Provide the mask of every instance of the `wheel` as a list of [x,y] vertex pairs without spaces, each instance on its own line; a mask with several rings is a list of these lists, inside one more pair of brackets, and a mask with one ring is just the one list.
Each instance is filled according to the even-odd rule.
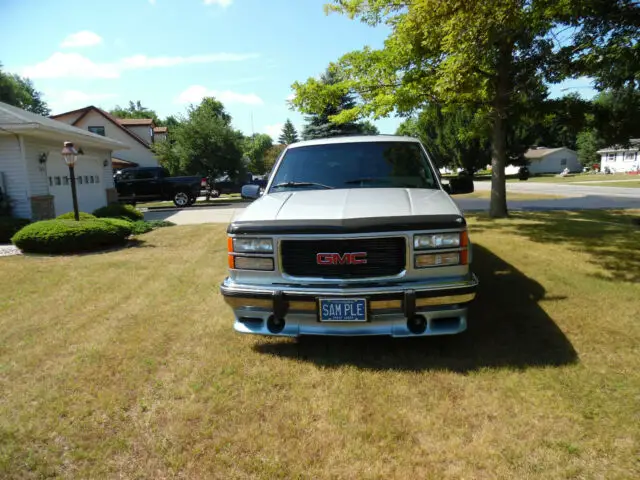
[[173,198],[173,201],[176,207],[181,208],[183,208],[189,206],[190,199],[189,195],[185,192],[179,191],[181,192],[176,192]]
[[212,198],[218,198],[220,196],[220,192],[219,191],[214,189],[215,190],[212,190],[210,194]]

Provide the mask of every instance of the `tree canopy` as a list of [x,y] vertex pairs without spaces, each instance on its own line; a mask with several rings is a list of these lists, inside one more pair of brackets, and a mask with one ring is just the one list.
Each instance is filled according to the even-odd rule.
[[272,138],[267,134],[255,134],[249,137],[244,137],[243,146],[244,155],[249,159],[248,167],[249,171],[253,174],[261,175],[265,173],[266,169],[265,162],[265,154],[273,146]]
[[203,99],[200,105],[192,105],[188,108],[186,116],[173,128],[169,130],[168,141],[154,143],[153,148],[161,163],[173,174],[195,174],[216,177],[228,175],[232,178],[238,178],[244,173],[243,156],[243,137],[241,133],[233,129],[231,125],[231,117],[226,111],[222,103],[213,98],[209,97]]
[[2,64],[0,64],[0,101],[12,105],[30,112],[46,116],[50,115],[50,110],[45,102],[42,98],[42,93],[36,90],[31,80],[27,78],[20,77],[19,75],[2,71]]
[[153,119],[156,125],[160,125],[161,123],[157,114],[154,110],[148,108],[143,106],[140,100],[134,101],[129,101],[129,105],[126,107],[121,107],[120,105],[116,105],[113,109],[109,111],[110,114],[118,118],[126,119],[141,118],[149,118]]
[[[635,0],[496,0],[472,1],[414,0],[407,2],[392,0],[335,0],[326,10],[342,13],[371,25],[386,24],[392,31],[381,49],[366,48],[346,54],[327,69],[335,81],[329,83],[313,78],[293,84],[295,95],[291,103],[304,113],[330,111],[329,120],[349,125],[363,117],[381,118],[394,112],[404,115],[411,114],[429,104],[441,105],[442,111],[466,109],[491,127],[492,171],[491,217],[507,216],[504,168],[508,159],[509,126],[528,116],[528,105],[539,103],[546,93],[545,82],[555,82],[587,71],[600,76],[603,85],[627,85],[637,82],[637,27],[637,13],[640,8]],[[625,60],[623,67],[609,79],[610,72],[598,58],[612,49]],[[560,28],[573,28],[582,33],[564,42],[558,37]],[[345,104],[342,99],[349,95],[358,101]],[[604,26],[597,21],[603,14],[606,19]],[[574,57],[568,54],[566,48],[574,48]]]

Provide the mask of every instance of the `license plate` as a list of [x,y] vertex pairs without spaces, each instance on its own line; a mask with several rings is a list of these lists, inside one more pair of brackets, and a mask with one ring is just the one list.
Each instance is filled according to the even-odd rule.
[[366,299],[319,299],[319,317],[321,322],[367,322],[367,310]]

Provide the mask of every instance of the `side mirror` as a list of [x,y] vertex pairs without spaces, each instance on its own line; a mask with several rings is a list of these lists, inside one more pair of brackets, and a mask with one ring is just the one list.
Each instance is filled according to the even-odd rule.
[[466,194],[474,192],[474,187],[473,178],[470,176],[461,176],[459,177],[450,179],[448,193],[452,194]]
[[241,194],[241,198],[255,199],[259,198],[262,194],[260,185],[252,184],[247,184],[242,187]]

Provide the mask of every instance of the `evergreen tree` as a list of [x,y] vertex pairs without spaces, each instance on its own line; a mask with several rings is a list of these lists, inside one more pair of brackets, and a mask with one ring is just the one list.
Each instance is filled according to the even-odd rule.
[[282,132],[278,140],[279,144],[288,145],[299,141],[298,134],[293,124],[290,119],[287,119],[283,127]]

